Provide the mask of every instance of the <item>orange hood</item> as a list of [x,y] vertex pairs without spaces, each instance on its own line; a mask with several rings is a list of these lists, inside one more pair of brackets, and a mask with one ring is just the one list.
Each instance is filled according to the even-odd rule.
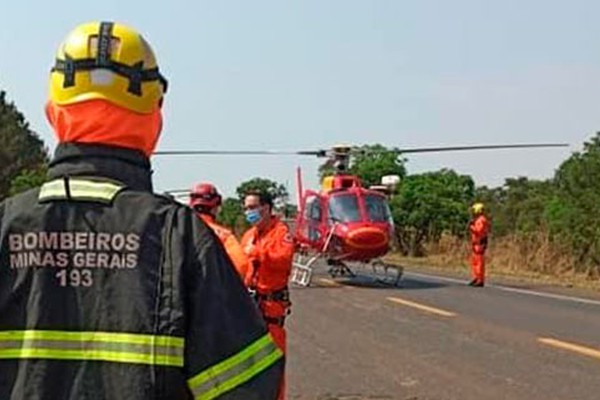
[[85,102],[63,106],[59,106],[51,102],[47,103],[45,108],[46,116],[58,139],[59,143],[74,143],[103,144],[139,150],[149,157],[155,150],[162,127],[162,114],[159,106],[151,114],[141,114],[133,112],[103,100],[92,100]]

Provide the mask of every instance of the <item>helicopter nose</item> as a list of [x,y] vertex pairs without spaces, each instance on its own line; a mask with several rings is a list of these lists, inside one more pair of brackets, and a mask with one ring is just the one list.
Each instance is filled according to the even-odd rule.
[[360,227],[362,228],[357,228],[348,232],[346,240],[349,245],[357,249],[374,249],[384,247],[388,245],[389,239],[387,233],[381,229],[374,227]]

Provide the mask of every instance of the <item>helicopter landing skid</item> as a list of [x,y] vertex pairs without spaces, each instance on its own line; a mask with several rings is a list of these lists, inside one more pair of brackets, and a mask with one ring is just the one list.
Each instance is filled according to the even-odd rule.
[[375,259],[370,261],[367,265],[370,265],[372,268],[372,272],[375,277],[376,281],[383,284],[393,286],[399,286],[401,280],[404,272],[404,267],[398,265],[390,264],[385,262],[381,259]]
[[343,276],[356,277],[356,275],[344,262],[337,260],[331,259],[327,261],[327,262],[330,267],[328,271],[332,278],[337,278],[335,277]]
[[317,254],[309,258],[307,254],[297,254],[293,263],[292,271],[290,281],[299,286],[306,287],[310,285],[312,277],[313,269],[313,265],[318,259],[322,257],[322,254]]

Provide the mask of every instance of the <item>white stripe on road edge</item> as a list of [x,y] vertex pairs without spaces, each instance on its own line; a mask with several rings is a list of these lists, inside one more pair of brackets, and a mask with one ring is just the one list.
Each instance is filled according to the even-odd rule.
[[[600,306],[600,301],[596,300],[577,297],[536,291],[527,289],[523,289],[491,284],[486,284],[486,286],[492,288],[504,291],[522,294],[561,300],[593,305]],[[440,281],[445,281],[455,283],[465,284],[469,282],[463,280],[432,275],[410,272],[406,271],[404,276],[411,275],[416,277],[420,277],[432,279]]]
[[570,296],[548,293],[533,291],[533,290],[514,288],[494,285],[490,285],[490,286],[500,290],[530,295],[568,301],[600,306],[600,301]]

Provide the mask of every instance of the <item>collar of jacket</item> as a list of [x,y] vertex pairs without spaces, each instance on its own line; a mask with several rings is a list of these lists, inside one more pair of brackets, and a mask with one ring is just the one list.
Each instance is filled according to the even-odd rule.
[[255,226],[255,233],[258,237],[262,237],[266,236],[269,232],[277,226],[280,221],[279,217],[272,215],[271,214],[269,223],[260,230],[259,230]]
[[201,213],[197,212],[197,215],[204,221],[209,224],[213,224],[216,223],[216,218],[210,214],[205,213]]
[[149,159],[141,152],[123,148],[100,145],[66,143],[57,145],[54,156],[50,164],[48,178],[53,179],[68,176],[93,176],[107,178],[122,183],[132,189],[152,192],[151,167]]

